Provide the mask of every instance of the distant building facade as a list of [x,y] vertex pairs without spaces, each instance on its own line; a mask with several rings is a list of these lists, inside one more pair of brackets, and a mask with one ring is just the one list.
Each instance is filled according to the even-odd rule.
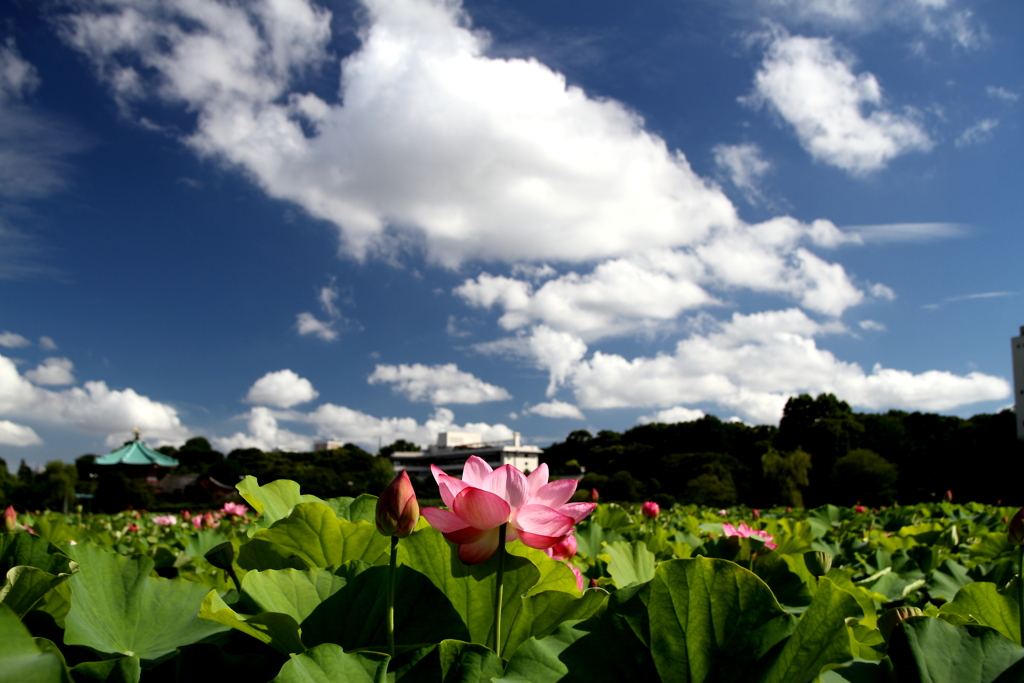
[[542,449],[532,445],[522,445],[520,432],[514,432],[512,440],[483,442],[481,434],[468,432],[443,432],[438,434],[437,444],[429,446],[426,450],[418,451],[394,452],[390,457],[396,474],[404,470],[411,476],[416,476],[423,479],[430,477],[430,464],[436,465],[447,473],[460,477],[464,465],[470,456],[476,455],[481,458],[493,468],[508,464],[524,472],[531,472],[539,466],[539,457],[542,453]]
[[328,451],[343,448],[345,444],[343,442],[334,440],[327,440],[325,441],[315,441],[313,444],[313,451],[317,452],[322,451]]
[[1020,327],[1020,336],[1011,339],[1012,358],[1015,394],[1015,409],[1017,432],[1018,439],[1024,440],[1024,326]]

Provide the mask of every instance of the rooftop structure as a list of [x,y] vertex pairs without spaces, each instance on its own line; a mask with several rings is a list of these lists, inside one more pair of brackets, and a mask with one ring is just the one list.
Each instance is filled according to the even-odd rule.
[[96,458],[94,465],[135,465],[159,467],[176,467],[180,464],[177,459],[165,455],[149,448],[140,438],[140,432],[136,428],[134,440],[122,447],[106,455]]
[[1020,336],[1011,339],[1012,362],[1013,368],[1016,423],[1018,439],[1024,440],[1024,326],[1020,327]]
[[430,464],[436,465],[448,474],[461,475],[465,462],[471,456],[475,455],[481,458],[493,468],[508,464],[524,472],[531,472],[539,466],[539,457],[542,453],[541,449],[532,445],[522,445],[520,432],[515,432],[511,440],[483,442],[481,434],[468,432],[443,432],[438,434],[437,444],[420,451],[393,452],[390,457],[396,474],[404,470],[411,476],[426,478],[430,476]]

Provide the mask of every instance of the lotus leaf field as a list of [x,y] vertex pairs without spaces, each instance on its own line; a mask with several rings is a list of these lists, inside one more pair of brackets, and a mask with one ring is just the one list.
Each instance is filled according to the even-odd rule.
[[[125,512],[114,515],[21,514],[0,537],[0,681],[21,683],[83,681],[453,682],[657,681],[798,683],[807,682],[930,681],[956,683],[1024,681],[1017,582],[1019,548],[1007,538],[1007,524],[1017,509],[947,502],[873,510],[827,506],[811,510],[710,509],[679,505],[661,510],[601,503],[576,529],[577,553],[564,563],[517,541],[480,564],[462,564],[456,547],[420,517],[415,530],[397,543],[393,658],[389,653],[387,596],[392,539],[377,532],[374,497],[322,499],[300,493],[297,483],[281,480],[261,486],[250,476],[237,486],[252,511],[194,523],[177,516]],[[494,615],[498,561],[504,561],[499,643],[495,642]],[[579,570],[586,589],[581,591],[570,564]]]

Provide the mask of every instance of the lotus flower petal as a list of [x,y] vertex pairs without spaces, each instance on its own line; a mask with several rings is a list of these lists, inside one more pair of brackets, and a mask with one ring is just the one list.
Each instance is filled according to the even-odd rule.
[[548,536],[535,534],[520,530],[519,533],[519,540],[525,545],[529,547],[541,550],[547,549],[555,545],[561,540],[561,536]]
[[469,457],[464,466],[462,481],[468,485],[483,489],[483,483],[486,477],[492,472],[492,468],[482,459],[475,455]]
[[523,507],[513,516],[513,525],[521,532],[546,536],[554,537],[556,542],[562,539],[572,528],[575,523],[574,519],[546,506],[530,504]]
[[446,506],[450,508],[455,497],[458,493],[465,489],[468,485],[456,478],[443,473],[434,476],[437,480],[440,494]]
[[573,518],[575,523],[578,523],[588,516],[596,507],[596,503],[572,503],[559,507],[557,511],[562,514]]
[[527,503],[527,493],[528,489],[527,480],[521,471],[510,465],[503,465],[487,475],[483,482],[482,489],[493,493],[508,503],[513,510],[520,508]]
[[500,497],[488,491],[471,487],[467,487],[460,492],[453,501],[452,510],[455,514],[470,526],[480,529],[486,530],[495,528],[508,521],[512,511],[508,503]]
[[461,530],[471,526],[453,512],[433,507],[426,507],[421,509],[421,515],[426,518],[432,527],[443,533],[448,533]]
[[496,550],[498,546],[499,536],[499,530],[496,528],[486,531],[477,541],[459,544],[458,554],[461,561],[466,564],[478,564],[483,562],[490,558]]
[[548,483],[549,475],[549,470],[547,464],[543,463],[527,476],[528,490],[528,498],[533,498],[539,489]]
[[574,479],[564,479],[551,482],[541,487],[535,495],[531,495],[530,500],[531,504],[543,505],[552,508],[560,508],[569,501],[576,490],[578,482]]

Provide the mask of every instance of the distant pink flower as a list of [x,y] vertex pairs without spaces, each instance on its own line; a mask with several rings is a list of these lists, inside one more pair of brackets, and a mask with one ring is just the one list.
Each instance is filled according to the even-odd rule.
[[778,544],[772,542],[774,537],[763,530],[753,529],[741,521],[739,527],[735,527],[731,524],[725,522],[722,526],[723,530],[723,534],[727,537],[735,536],[743,538],[748,538],[752,536],[757,536],[763,539],[765,545],[769,550],[773,550],[777,548]]
[[591,501],[596,503],[599,499],[599,493],[597,489],[593,487],[590,491],[590,495]]
[[651,518],[656,518],[660,513],[660,507],[657,502],[647,501],[641,505],[641,514],[646,517]]
[[577,552],[578,548],[578,544],[574,536],[574,530],[570,530],[569,534],[563,539],[554,545],[544,550],[547,555],[553,559],[561,561],[565,561],[573,557]]
[[867,510],[866,506],[860,505],[856,505],[853,510],[857,513],[865,513]]
[[203,519],[201,515],[196,515],[189,520],[193,525],[196,530],[200,530],[202,527]]
[[3,513],[3,520],[4,530],[8,532],[12,532],[18,529],[17,514],[12,505],[9,505]]
[[951,503],[953,499],[953,493],[950,489],[945,492],[945,498],[946,502],[950,502]]
[[127,529],[127,531],[132,532],[138,532],[140,527],[134,524],[131,524]]
[[571,565],[568,565],[572,571],[576,579],[577,587],[581,592],[584,588],[584,579],[580,571],[575,567]]
[[752,510],[752,517],[755,519],[760,519],[760,514],[759,509],[755,508],[753,509]]
[[460,560],[468,565],[485,562],[498,549],[499,527],[507,523],[506,541],[520,540],[529,547],[543,550],[551,547],[563,540],[576,524],[592,512],[596,505],[592,503],[567,504],[577,487],[577,479],[563,479],[548,483],[548,467],[543,463],[527,477],[512,465],[504,465],[494,470],[478,456],[470,456],[465,465],[461,480],[446,474],[438,467],[430,465],[443,501],[449,509],[426,507],[420,513],[451,542],[458,544]]
[[154,517],[152,521],[159,526],[173,526],[177,524],[177,517],[171,513],[166,515]]
[[719,515],[723,517],[727,516],[728,514],[727,510],[724,509],[720,509],[718,512]]
[[241,517],[245,517],[249,509],[246,505],[238,503],[229,502],[225,502],[222,511],[225,515],[233,515]]
[[216,519],[213,513],[207,511],[203,516],[202,520],[204,528],[217,528],[220,524]]
[[185,521],[190,521],[191,519],[191,514],[189,510],[182,510],[181,512],[182,516]]

